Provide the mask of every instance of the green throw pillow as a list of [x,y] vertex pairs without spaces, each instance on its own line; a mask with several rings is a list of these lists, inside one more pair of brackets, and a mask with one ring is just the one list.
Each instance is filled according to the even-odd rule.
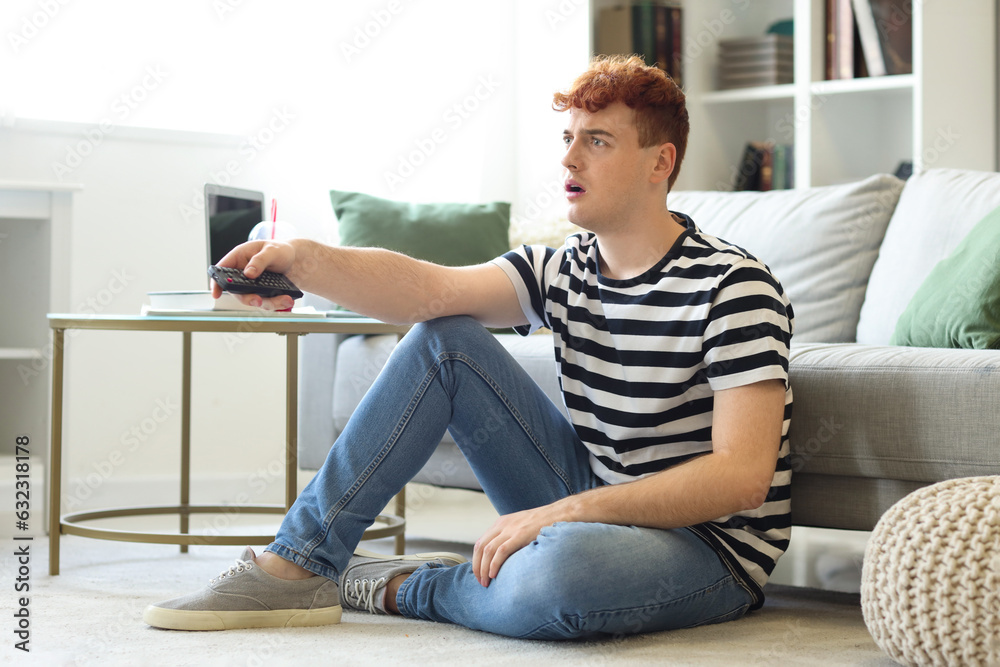
[[1000,349],[1000,207],[990,213],[974,227],[950,255],[935,266],[918,290],[899,319],[890,343],[896,345],[988,349]]
[[419,259],[450,266],[472,265],[487,262],[509,250],[508,234],[510,211],[510,203],[466,204],[448,203],[416,204],[392,201],[354,192],[331,191],[331,200],[337,217],[341,245],[357,247],[378,247],[397,251]]

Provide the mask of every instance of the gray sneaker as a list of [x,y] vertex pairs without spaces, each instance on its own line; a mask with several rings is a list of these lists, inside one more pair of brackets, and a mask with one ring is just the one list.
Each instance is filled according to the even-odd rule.
[[284,580],[273,576],[256,565],[254,551],[247,546],[240,558],[231,566],[209,582],[209,586],[197,592],[146,607],[142,621],[154,627],[178,630],[220,630],[244,628],[316,626],[340,623],[341,609],[337,583],[319,575],[301,580]]
[[341,602],[348,609],[378,614],[388,614],[385,605],[385,587],[390,580],[399,575],[412,573],[425,563],[434,563],[445,566],[452,566],[467,562],[466,558],[458,554],[447,552],[437,552],[416,554],[403,556],[395,555],[383,555],[357,548],[340,578]]

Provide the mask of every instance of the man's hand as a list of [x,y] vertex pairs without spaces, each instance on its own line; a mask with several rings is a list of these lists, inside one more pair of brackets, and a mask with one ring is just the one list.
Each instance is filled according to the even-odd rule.
[[[293,269],[295,258],[295,249],[291,244],[273,241],[251,241],[236,247],[218,262],[218,266],[239,269],[249,278],[256,278],[265,270],[277,273],[287,274]],[[292,308],[295,300],[286,294],[271,298],[265,298],[255,294],[233,294],[244,304],[269,310],[286,310]],[[219,298],[223,290],[216,282],[212,280],[212,293],[214,298]]]
[[502,516],[497,520],[475,544],[473,558],[473,571],[478,581],[485,587],[489,585],[490,580],[496,577],[502,565],[511,555],[534,541],[544,527],[568,519],[559,501],[555,503]]
[[738,512],[756,508],[766,501],[781,441],[786,387],[781,380],[769,380],[714,393],[713,452],[692,458],[678,465],[634,481],[605,485],[565,497],[549,505],[501,516],[474,546],[473,571],[481,584],[487,586],[510,556],[536,539],[542,528],[560,521],[578,521],[668,529],[690,526]]

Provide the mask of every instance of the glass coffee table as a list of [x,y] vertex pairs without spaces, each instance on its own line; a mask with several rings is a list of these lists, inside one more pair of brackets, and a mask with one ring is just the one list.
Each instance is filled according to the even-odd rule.
[[[260,540],[270,541],[274,535],[206,535],[189,533],[189,521],[192,514],[228,513],[236,509],[242,513],[284,514],[297,497],[297,454],[298,338],[307,334],[404,334],[408,328],[361,317],[298,317],[291,313],[287,316],[151,315],[110,315],[48,314],[48,321],[53,333],[52,348],[51,446],[49,465],[49,571],[52,576],[59,573],[60,535],[71,534],[97,539],[180,545],[183,552],[192,544],[242,545]],[[65,337],[66,330],[134,331],[139,332],[179,332],[182,340],[181,449],[179,504],[166,506],[134,506],[61,514]],[[270,333],[286,337],[286,376],[285,505],[191,505],[190,500],[190,454],[192,333],[213,332],[249,334]],[[88,522],[110,518],[177,514],[180,519],[179,533],[165,533],[115,529],[84,525]],[[382,514],[366,532],[364,540],[395,536],[397,553],[402,553],[405,527],[405,498],[402,492],[395,499],[395,514]]]

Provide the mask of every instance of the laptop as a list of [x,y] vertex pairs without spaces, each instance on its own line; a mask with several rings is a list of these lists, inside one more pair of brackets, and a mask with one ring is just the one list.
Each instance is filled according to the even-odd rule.
[[233,248],[247,241],[251,232],[264,218],[264,196],[262,192],[210,184],[205,184],[205,209],[208,265],[214,265]]
[[[252,231],[264,218],[264,196],[262,192],[212,184],[205,184],[205,207],[207,250],[207,266],[216,264],[233,248],[247,241]],[[307,316],[357,318],[358,314],[350,311],[338,310],[311,313],[301,309],[296,311],[296,316]]]

